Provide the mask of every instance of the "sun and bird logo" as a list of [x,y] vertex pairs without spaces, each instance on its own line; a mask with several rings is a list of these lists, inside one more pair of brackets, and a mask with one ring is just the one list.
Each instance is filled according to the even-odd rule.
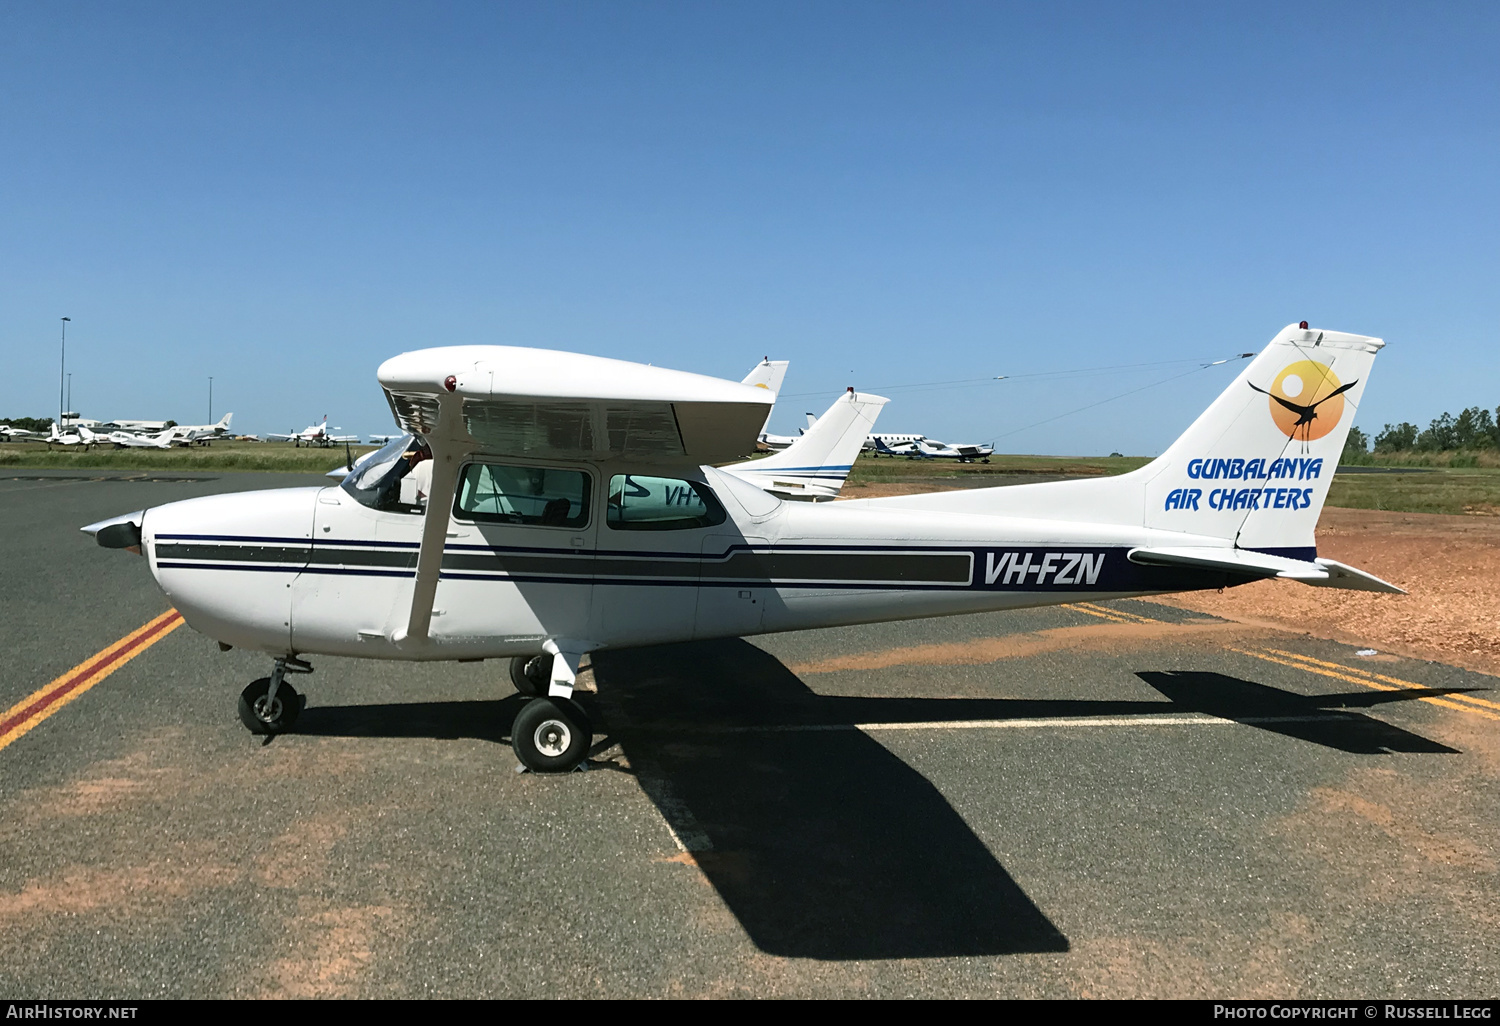
[[1278,429],[1288,437],[1304,444],[1322,438],[1335,429],[1342,419],[1345,404],[1344,393],[1356,385],[1358,379],[1342,385],[1329,366],[1314,360],[1303,360],[1287,365],[1276,377],[1268,391],[1248,381],[1249,388],[1268,396],[1271,416]]

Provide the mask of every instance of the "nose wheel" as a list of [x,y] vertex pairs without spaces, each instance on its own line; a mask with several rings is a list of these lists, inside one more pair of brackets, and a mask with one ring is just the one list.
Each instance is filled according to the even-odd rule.
[[246,728],[252,733],[260,735],[277,734],[290,729],[305,705],[305,698],[289,684],[281,683],[274,696],[270,696],[271,677],[255,680],[242,691],[238,704],[239,715]]
[[289,730],[305,705],[305,698],[283,679],[288,674],[312,672],[312,667],[303,660],[288,656],[276,659],[271,676],[254,681],[242,691],[238,704],[238,711],[242,722],[251,733],[261,735],[273,735]]
[[592,727],[586,713],[572,699],[537,697],[524,703],[517,715],[512,728],[512,747],[518,759],[526,769],[539,773],[564,773],[575,769],[585,761],[592,742]]

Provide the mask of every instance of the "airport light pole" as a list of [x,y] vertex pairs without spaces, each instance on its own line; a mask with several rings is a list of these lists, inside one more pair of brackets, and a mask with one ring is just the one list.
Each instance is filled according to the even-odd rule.
[[66,402],[66,406],[71,407],[71,379],[72,375],[70,371],[66,375],[67,381]]
[[58,425],[58,431],[62,430],[63,413],[65,412],[65,354],[66,324],[70,322],[71,318],[62,316],[62,338],[60,372],[60,392],[59,399],[60,405]]
[[212,394],[213,376],[209,376],[208,381],[208,423],[212,425],[213,421],[212,414],[213,410],[212,399]]

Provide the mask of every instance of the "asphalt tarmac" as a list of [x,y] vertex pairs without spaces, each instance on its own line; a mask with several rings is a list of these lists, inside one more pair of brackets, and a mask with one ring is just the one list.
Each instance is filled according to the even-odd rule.
[[[409,665],[324,658],[295,683],[310,699],[296,731],[266,744],[239,725],[234,699],[270,659],[217,646],[185,625],[166,633],[0,749],[0,995],[11,998],[314,996],[840,996],[1482,998],[1500,993],[1500,680],[1436,664],[1356,653],[1348,646],[1131,601],[600,653],[581,696],[598,732],[590,771],[555,777],[517,773],[507,734],[518,703],[502,663]],[[12,708],[169,609],[139,558],[94,546],[79,525],[186,496],[321,480],[262,474],[172,475],[0,471],[0,616],[10,657],[0,678],[0,710]]]

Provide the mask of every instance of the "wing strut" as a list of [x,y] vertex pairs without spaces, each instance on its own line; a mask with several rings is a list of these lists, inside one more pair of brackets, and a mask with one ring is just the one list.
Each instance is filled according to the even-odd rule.
[[439,396],[439,414],[437,428],[424,436],[432,453],[433,463],[432,478],[427,500],[409,617],[406,627],[397,631],[392,639],[397,645],[426,644],[428,636],[450,518],[461,466],[472,446],[454,439],[465,435],[461,420],[461,400],[455,396]]

